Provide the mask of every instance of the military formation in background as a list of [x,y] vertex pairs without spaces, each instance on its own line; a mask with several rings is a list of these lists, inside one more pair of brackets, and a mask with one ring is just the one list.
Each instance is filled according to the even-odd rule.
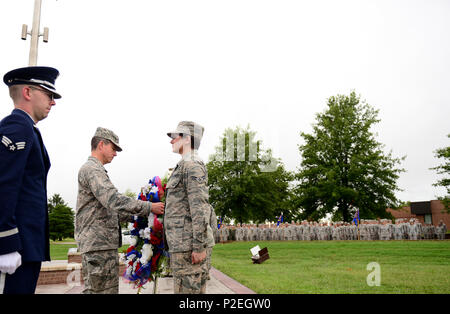
[[447,229],[442,219],[437,227],[430,224],[421,224],[418,219],[412,219],[397,219],[394,224],[389,219],[373,220],[361,220],[359,227],[354,224],[340,222],[328,223],[309,222],[307,221],[278,224],[267,224],[253,225],[255,224],[231,225],[221,224],[215,239],[216,243],[231,241],[270,241],[301,240],[305,241],[318,240],[431,240],[433,239],[444,240]]

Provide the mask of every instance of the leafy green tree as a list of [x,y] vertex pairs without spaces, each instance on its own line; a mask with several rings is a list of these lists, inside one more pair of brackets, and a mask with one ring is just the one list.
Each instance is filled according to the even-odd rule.
[[394,208],[399,202],[394,193],[399,190],[396,183],[400,173],[404,170],[397,167],[405,157],[399,158],[392,157],[392,152],[387,154],[383,152],[383,145],[376,140],[374,135],[371,131],[371,127],[380,121],[377,117],[379,112],[363,101],[352,91],[349,96],[341,95],[329,97],[325,112],[316,114],[316,121],[311,134],[300,132],[305,143],[299,146],[299,150],[302,160],[296,176],[298,183],[295,190],[296,196],[296,205],[302,208],[302,218],[316,220],[324,217],[330,212],[333,216],[333,220],[341,220],[349,222],[352,218],[355,211],[359,209],[361,218],[390,217],[385,208],[390,207]]
[[48,210],[50,214],[57,205],[62,205],[67,206],[67,202],[66,204],[60,195],[60,194],[55,193],[48,201]]
[[74,236],[74,214],[72,210],[64,201],[59,194],[55,194],[50,200],[48,205],[49,207],[49,229],[50,239],[60,241],[65,238],[70,238]]
[[[450,155],[450,146],[449,146],[435,150],[435,157],[439,158],[443,158],[444,163],[431,169],[436,170],[438,174],[443,175],[447,175],[447,176],[437,181],[433,186],[446,188],[447,195],[439,197],[437,198],[442,201],[447,212],[450,213]],[[450,138],[450,134],[448,134],[447,137]]]
[[136,199],[137,199],[137,194],[130,189],[128,187],[125,192],[123,194],[131,198]]
[[262,150],[261,141],[255,141],[256,132],[251,131],[249,126],[245,129],[238,127],[234,129],[229,128],[225,130],[213,155],[211,155],[207,164],[210,202],[215,209],[217,215],[223,218],[225,223],[234,218],[239,224],[251,221],[256,222],[272,221],[281,212],[289,216],[290,210],[288,201],[290,194],[289,183],[292,179],[292,174],[285,170],[281,161],[274,158],[270,149]]

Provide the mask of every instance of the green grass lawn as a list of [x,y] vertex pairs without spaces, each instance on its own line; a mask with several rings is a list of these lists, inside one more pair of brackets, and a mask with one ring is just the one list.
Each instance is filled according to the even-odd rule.
[[[236,242],[216,245],[213,250],[212,263],[214,267],[258,293],[279,293],[284,294],[307,293],[403,293],[408,294],[437,293],[450,294],[450,241],[446,241],[286,241]],[[250,249],[256,245],[268,248],[270,259],[261,264],[252,264]],[[378,263],[380,268],[380,286],[368,286],[367,277],[373,273],[374,269],[367,270],[367,265],[372,262]]]
[[[280,293],[284,294],[307,293],[411,293],[416,294],[441,293],[446,294],[450,293],[450,241],[287,241],[235,242],[216,245],[213,250],[212,263],[214,267],[258,293]],[[50,250],[52,260],[67,259],[68,249],[77,245],[60,242],[51,242]],[[250,249],[256,245],[268,248],[270,259],[261,264],[252,264]],[[367,279],[374,269],[367,270],[367,264],[377,262],[380,268],[380,286],[368,286]],[[129,245],[124,245],[118,252],[125,250]]]
[[55,242],[51,241],[50,244],[50,254],[51,260],[67,260],[67,256],[69,248],[75,248],[78,246],[75,244],[61,244],[64,242]]

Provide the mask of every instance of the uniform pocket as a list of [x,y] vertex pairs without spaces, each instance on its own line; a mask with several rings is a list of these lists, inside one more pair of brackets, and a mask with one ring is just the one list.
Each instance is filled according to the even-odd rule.
[[171,176],[171,177],[168,182],[166,188],[169,189],[173,189],[179,187],[180,184],[179,184],[181,180],[181,176],[177,176],[179,175],[175,176]]

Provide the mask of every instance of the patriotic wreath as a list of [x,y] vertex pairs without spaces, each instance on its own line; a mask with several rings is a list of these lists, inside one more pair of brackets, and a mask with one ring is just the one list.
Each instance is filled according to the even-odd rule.
[[[126,268],[123,277],[130,282],[134,283],[135,288],[140,288],[146,283],[150,281],[156,281],[157,277],[167,276],[169,271],[168,262],[168,252],[164,251],[163,230],[163,220],[162,216],[158,217],[158,215],[151,213],[148,218],[133,216],[133,222],[129,223],[129,228],[131,231],[131,242],[126,252]],[[138,199],[145,201],[156,202],[161,202],[164,198],[165,184],[163,187],[160,177],[156,176],[145,186],[141,190]]]

